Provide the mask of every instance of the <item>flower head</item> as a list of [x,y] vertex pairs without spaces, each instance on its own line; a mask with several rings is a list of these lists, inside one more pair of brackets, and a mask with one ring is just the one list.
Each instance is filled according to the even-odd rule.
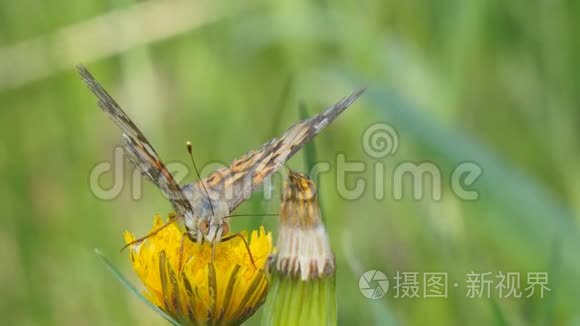
[[[211,243],[199,244],[182,238],[183,232],[173,223],[137,245],[130,245],[130,256],[134,269],[146,288],[145,296],[154,304],[183,324],[239,324],[252,315],[264,302],[268,289],[268,280],[264,268],[272,249],[271,234],[264,231],[262,226],[259,231],[252,231],[248,245],[252,256],[251,258],[243,240],[239,237],[216,243],[213,258]],[[156,230],[163,225],[162,218],[155,216],[152,230]],[[136,238],[127,230],[124,235],[127,244]]]
[[288,177],[284,185],[280,210],[280,221],[277,245],[278,253],[274,256],[271,266],[271,292],[266,303],[262,322],[267,325],[337,325],[336,298],[336,280],[335,275],[336,267],[334,255],[331,248],[327,232],[323,224],[315,184],[305,175],[288,169]]
[[280,211],[280,225],[277,245],[278,251],[275,266],[277,270],[286,274],[299,276],[303,280],[317,278],[332,274],[335,270],[335,261],[326,230],[322,222],[315,184],[305,175],[288,169],[288,176],[283,189]]

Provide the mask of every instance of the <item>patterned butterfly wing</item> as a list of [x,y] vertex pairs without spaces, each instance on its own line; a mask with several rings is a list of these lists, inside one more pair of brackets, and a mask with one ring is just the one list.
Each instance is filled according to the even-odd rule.
[[[252,194],[265,178],[278,170],[290,158],[315,136],[319,133],[357,99],[361,96],[365,89],[360,89],[328,108],[323,112],[308,119],[299,122],[289,128],[281,137],[273,139],[264,144],[260,150],[250,152],[238,159],[233,161],[230,167],[219,169],[203,180],[211,198],[219,198],[227,203],[230,213]],[[199,181],[197,185],[190,184],[183,187],[186,193],[195,189],[201,189]]]
[[122,131],[123,137],[124,149],[135,166],[140,169],[143,175],[157,186],[171,202],[174,209],[179,216],[183,218],[193,216],[193,211],[190,203],[182,192],[181,188],[167,169],[149,142],[138,128],[116,102],[84,66],[78,65],[77,70],[88,87],[97,97],[99,106],[113,121]]

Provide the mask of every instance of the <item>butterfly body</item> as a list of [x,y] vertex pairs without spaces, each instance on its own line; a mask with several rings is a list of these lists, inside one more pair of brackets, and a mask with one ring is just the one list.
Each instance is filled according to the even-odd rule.
[[135,124],[85,67],[78,65],[77,70],[88,87],[97,97],[99,106],[122,131],[125,152],[133,163],[149,181],[155,184],[170,201],[179,219],[183,220],[189,238],[194,241],[220,241],[229,231],[229,221],[228,216],[262,184],[266,178],[283,166],[292,156],[347,108],[363,93],[364,89],[359,90],[331,106],[323,112],[308,119],[299,122],[289,128],[284,134],[265,143],[259,150],[251,151],[234,161],[229,167],[220,169],[212,173],[206,178],[195,183],[180,186],[167,169],[150,143]]
[[192,218],[185,218],[184,223],[189,237],[193,240],[202,239],[211,242],[222,237],[229,229],[229,219],[230,211],[225,201],[221,200],[213,199],[207,196],[201,184],[195,184],[188,188],[188,192],[184,192],[192,207],[196,207]]

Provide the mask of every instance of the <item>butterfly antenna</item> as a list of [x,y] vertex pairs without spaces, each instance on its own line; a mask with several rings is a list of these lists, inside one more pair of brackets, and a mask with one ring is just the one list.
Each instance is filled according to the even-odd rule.
[[265,214],[234,214],[226,216],[227,217],[234,217],[251,216],[265,217],[268,216],[279,216],[279,214],[271,214],[267,213]]
[[180,219],[181,218],[176,216],[172,218],[166,223],[160,227],[146,235],[128,243],[121,248],[121,252],[130,246],[141,242],[152,236],[153,236],[159,232]]
[[205,184],[201,178],[199,171],[195,163],[192,152],[192,145],[190,141],[187,141],[186,144],[192,163],[193,166],[196,173],[197,177],[201,184],[205,193],[205,194],[209,201],[211,212],[212,210],[212,216],[215,216],[215,214],[212,202],[208,192],[205,186]]

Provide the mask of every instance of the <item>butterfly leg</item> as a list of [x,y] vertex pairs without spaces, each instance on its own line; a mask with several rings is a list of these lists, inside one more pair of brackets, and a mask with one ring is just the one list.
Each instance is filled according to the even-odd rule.
[[237,237],[241,238],[244,243],[245,246],[251,261],[255,269],[258,269],[256,265],[252,255],[248,244],[246,240],[240,233],[237,233],[223,238],[222,237],[221,242],[224,242],[230,240],[235,237]]
[[126,244],[121,248],[121,252],[128,247],[133,245],[138,244],[150,237],[155,235],[159,232],[180,219],[181,218],[174,215],[172,215],[167,223],[166,223],[155,230],[144,236],[137,239]]

